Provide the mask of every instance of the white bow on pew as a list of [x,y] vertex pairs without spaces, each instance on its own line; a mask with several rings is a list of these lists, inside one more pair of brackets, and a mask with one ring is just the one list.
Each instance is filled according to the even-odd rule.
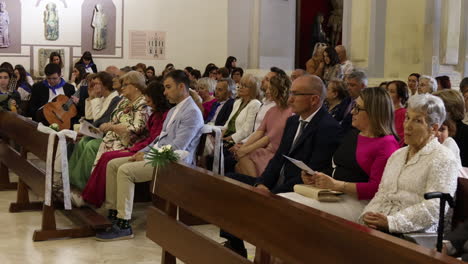
[[202,134],[216,133],[215,134],[214,154],[213,167],[213,172],[224,176],[224,157],[223,153],[222,134],[221,127],[209,125],[204,125],[202,129]]
[[44,205],[51,206],[52,190],[52,177],[54,169],[52,168],[53,154],[53,149],[56,135],[59,139],[58,144],[58,150],[61,154],[61,162],[62,178],[64,198],[64,207],[67,211],[72,209],[70,195],[69,171],[68,169],[67,148],[66,137],[70,138],[75,140],[77,136],[77,132],[70,130],[62,130],[58,132],[47,126],[45,126],[41,123],[39,123],[37,129],[39,131],[44,133],[49,134],[48,145],[47,157],[46,164],[46,177],[45,190]]

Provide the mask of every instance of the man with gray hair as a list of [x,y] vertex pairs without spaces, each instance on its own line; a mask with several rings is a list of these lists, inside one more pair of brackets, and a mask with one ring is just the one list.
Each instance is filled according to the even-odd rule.
[[367,88],[368,80],[367,76],[364,71],[357,70],[353,70],[346,78],[346,84],[347,90],[349,94],[349,97],[344,99],[345,100],[345,104],[348,103],[348,106],[345,111],[343,120],[341,121],[341,125],[344,130],[347,131],[351,128],[352,118],[351,110],[355,105],[355,101],[359,96],[363,89]]
[[425,94],[427,93],[431,94],[434,92],[438,90],[438,86],[437,82],[433,77],[426,75],[422,75],[419,79],[418,94]]
[[[294,184],[302,184],[301,173],[301,169],[286,159],[285,156],[302,161],[315,171],[322,171],[331,169],[331,159],[333,154],[340,143],[342,134],[340,126],[336,120],[331,116],[323,106],[323,102],[326,95],[326,90],[323,82],[319,77],[312,75],[300,77],[294,81],[290,90],[290,96],[288,102],[295,114],[287,119],[280,145],[275,154],[268,164],[261,176],[256,178],[240,174],[228,174],[229,177],[253,186],[262,190],[274,193],[292,192]],[[243,256],[247,256],[243,241],[236,237],[226,232],[222,231],[221,236],[228,239],[224,246]]]
[[223,126],[228,119],[232,111],[234,102],[235,101],[232,97],[236,87],[235,81],[230,78],[223,78],[217,82],[215,90],[215,97],[217,101],[213,106],[211,110],[206,119],[206,123],[210,124],[214,124],[216,126]]

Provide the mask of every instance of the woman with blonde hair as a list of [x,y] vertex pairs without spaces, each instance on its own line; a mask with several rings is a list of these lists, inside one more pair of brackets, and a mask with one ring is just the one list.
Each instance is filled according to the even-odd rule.
[[317,43],[314,48],[314,50],[312,56],[306,63],[306,71],[310,74],[314,75],[318,75],[319,70],[319,66],[324,64],[324,59],[323,54],[327,46],[325,43]]
[[278,75],[271,78],[270,83],[266,92],[270,94],[272,100],[277,104],[269,109],[259,128],[249,137],[248,141],[239,148],[234,154],[238,162],[236,166],[236,172],[254,177],[261,175],[270,160],[276,152],[279,146],[287,120],[292,114],[292,110],[288,106],[288,95],[291,84],[291,82],[287,76]]
[[257,78],[250,74],[246,74],[241,78],[238,94],[239,99],[234,102],[233,109],[226,123],[223,128],[223,140],[227,143],[226,146],[231,146],[241,141],[250,135],[254,125],[256,115],[261,105],[260,101],[256,99],[258,96],[259,91],[257,83],[258,83]]
[[215,97],[213,96],[216,86],[217,82],[211,78],[206,77],[199,79],[196,83],[196,89],[198,93],[202,100],[202,113],[205,121],[213,106],[216,101]]

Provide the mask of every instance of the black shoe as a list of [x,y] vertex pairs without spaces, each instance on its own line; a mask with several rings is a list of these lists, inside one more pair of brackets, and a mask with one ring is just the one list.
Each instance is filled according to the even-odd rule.
[[247,251],[245,247],[241,248],[237,248],[232,246],[231,242],[228,240],[224,242],[223,241],[222,245],[227,248],[233,251],[239,255],[245,258],[247,258]]

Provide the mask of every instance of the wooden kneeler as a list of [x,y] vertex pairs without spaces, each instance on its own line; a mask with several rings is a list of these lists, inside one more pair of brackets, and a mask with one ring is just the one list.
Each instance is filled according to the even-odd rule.
[[[9,211],[13,213],[42,210],[42,220],[41,229],[34,232],[33,241],[41,241],[62,238],[73,238],[86,237],[95,235],[96,230],[103,229],[111,225],[107,218],[97,213],[92,208],[74,208],[69,211],[64,211],[65,214],[78,218],[82,223],[80,226],[64,229],[58,229],[56,224],[55,213],[55,209],[63,209],[63,206],[57,197],[52,197],[52,203],[49,207],[41,202],[31,202],[29,198],[29,189],[41,198],[45,198],[45,171],[39,168],[26,158],[29,151],[45,162],[47,155],[48,135],[37,131],[37,123],[20,116],[7,112],[0,112],[0,136],[2,139],[0,142],[0,159],[3,167],[3,172],[8,174],[9,168],[19,176],[17,188],[17,201],[10,204]],[[10,139],[21,147],[21,153],[15,150],[11,145],[7,144]],[[57,150],[57,139],[54,143],[53,153],[54,158]],[[21,130],[21,135],[16,132]]]

